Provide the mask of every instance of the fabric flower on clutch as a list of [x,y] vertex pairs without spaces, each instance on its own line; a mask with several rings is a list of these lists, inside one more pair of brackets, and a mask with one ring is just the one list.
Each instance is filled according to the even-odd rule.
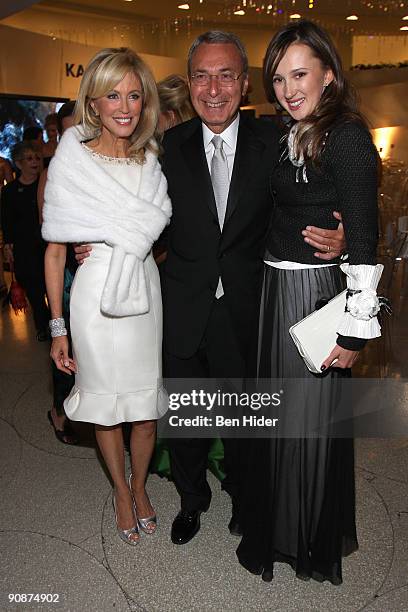
[[351,316],[359,320],[368,321],[377,315],[380,310],[379,300],[375,290],[367,288],[368,289],[356,290],[348,290],[347,293],[346,312],[349,312]]

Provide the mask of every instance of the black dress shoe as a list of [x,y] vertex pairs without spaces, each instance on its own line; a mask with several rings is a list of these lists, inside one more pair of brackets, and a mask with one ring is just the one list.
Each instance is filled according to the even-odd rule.
[[231,534],[232,535],[241,537],[243,534],[238,521],[237,515],[233,512],[232,515],[231,519],[228,525],[228,528]]
[[181,545],[189,542],[196,534],[200,528],[200,519],[201,511],[194,511],[190,512],[181,510],[175,518],[172,525],[171,535],[171,539],[174,544]]

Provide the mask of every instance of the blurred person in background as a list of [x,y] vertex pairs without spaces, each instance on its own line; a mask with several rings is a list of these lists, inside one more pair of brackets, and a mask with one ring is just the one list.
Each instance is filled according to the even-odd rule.
[[[0,193],[3,186],[13,180],[13,173],[12,168],[10,163],[7,159],[0,157]],[[0,300],[4,300],[7,295],[7,291],[8,291],[4,275],[3,252],[3,242],[2,233],[0,227]]]
[[[187,79],[181,75],[175,74],[171,74],[157,83],[160,105],[160,111],[158,127],[159,132],[162,134],[167,130],[196,116],[196,114],[190,100],[190,94]],[[171,478],[170,461],[168,451],[167,442],[160,437],[157,441],[154,455],[150,467],[150,471]],[[163,267],[161,264],[166,260],[167,254],[167,243],[168,229],[166,228],[154,245],[153,250],[154,258],[161,274]],[[222,452],[217,448],[215,453],[218,458]],[[218,470],[218,461],[216,471]]]
[[24,129],[22,141],[26,142],[27,141],[32,142],[34,141],[42,147],[44,145],[43,134],[43,129],[39,126],[31,126]]
[[172,74],[157,83],[160,103],[159,131],[163,132],[170,128],[186,121],[192,118],[196,115],[190,100],[190,94],[187,81],[182,75]]
[[58,144],[58,124],[57,113],[50,113],[45,119],[44,128],[46,132],[47,136],[47,142],[44,143],[43,148],[43,158],[44,168],[47,168],[51,159],[55,152],[56,148]]
[[41,148],[35,141],[20,142],[13,148],[12,155],[13,162],[20,171],[20,176],[5,186],[1,194],[1,223],[4,239],[4,252],[6,261],[13,267],[16,279],[25,290],[32,309],[38,341],[45,341],[48,337],[48,327],[49,313],[45,298],[44,262],[45,244],[41,237],[37,201],[37,192],[39,176],[42,168],[42,155]]
[[12,181],[14,177],[13,178],[13,173],[11,164],[10,163],[7,159],[0,157],[0,193],[3,186],[3,185]]
[[[53,396],[53,405],[51,410],[47,414],[50,423],[54,430],[55,436],[61,443],[68,444],[78,444],[78,439],[72,428],[63,408],[63,403],[65,399],[69,394],[74,384],[74,377],[58,369],[53,361],[52,364]],[[67,254],[64,274],[63,297],[63,314],[66,324],[68,334],[69,350],[71,355],[71,347],[69,307],[70,290],[77,266],[71,244],[67,246]],[[73,125],[73,116],[75,105],[75,101],[70,101],[61,106],[56,116],[57,126],[59,135],[62,136],[65,130]],[[44,192],[49,168],[45,168],[41,174],[38,187],[38,203],[40,223],[42,224],[42,211],[44,203]]]
[[[196,114],[190,100],[190,94],[187,81],[182,75],[172,74],[157,83],[160,105],[160,111],[158,127],[159,132],[162,134],[167,130],[196,116]],[[154,246],[153,251],[156,262],[159,267],[165,261],[167,253],[167,227]]]
[[[59,110],[55,115],[56,119],[55,127],[59,136],[62,136],[65,130],[73,125],[73,116],[75,105],[75,101],[69,101],[62,105]],[[42,211],[44,203],[44,192],[47,179],[48,171],[46,167],[40,176],[38,188],[38,203],[40,224],[42,224]],[[54,114],[47,116],[54,118]],[[54,123],[51,129],[54,130]],[[55,153],[56,148],[54,148]]]

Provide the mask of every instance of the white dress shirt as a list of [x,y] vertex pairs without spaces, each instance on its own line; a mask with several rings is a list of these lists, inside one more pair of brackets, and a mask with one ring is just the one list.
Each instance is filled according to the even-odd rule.
[[[209,129],[204,123],[202,123],[203,141],[208,167],[211,176],[211,163],[215,150],[212,140],[215,135],[217,135],[221,137],[223,141],[223,151],[227,160],[229,183],[231,180],[235,156],[238,132],[239,122],[240,118],[238,113],[236,118],[233,121],[223,132],[216,134]],[[218,299],[223,296],[224,292],[221,278],[219,278],[215,297]]]
[[[229,180],[231,181],[231,179],[233,168],[237,141],[239,122],[240,118],[238,113],[237,116],[229,126],[222,132],[218,134],[223,140],[223,150],[227,160]],[[211,161],[215,150],[212,139],[216,134],[211,131],[204,123],[202,123],[203,141],[207,162],[210,174],[211,174]]]

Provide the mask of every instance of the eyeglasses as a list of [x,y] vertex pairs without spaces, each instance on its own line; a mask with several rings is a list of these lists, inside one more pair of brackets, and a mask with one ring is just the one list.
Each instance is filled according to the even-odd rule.
[[209,84],[212,78],[216,78],[218,82],[221,87],[230,87],[245,73],[243,72],[237,75],[237,74],[229,71],[225,71],[217,74],[211,74],[204,72],[197,72],[191,75],[191,79],[192,83],[196,86],[204,86]]

